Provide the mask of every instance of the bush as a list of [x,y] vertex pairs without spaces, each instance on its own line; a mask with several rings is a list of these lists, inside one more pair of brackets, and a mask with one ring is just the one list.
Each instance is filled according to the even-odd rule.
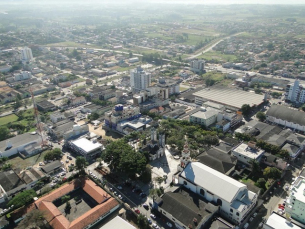
[[8,202],[7,206],[12,206],[13,204],[15,208],[18,208],[24,205],[31,203],[33,201],[33,197],[37,196],[36,192],[32,189],[28,190],[26,190],[17,194],[15,197]]
[[48,161],[49,160],[55,160],[53,159],[60,160],[62,157],[62,151],[58,148],[56,148],[46,153],[45,157],[44,155],[44,160]]
[[53,189],[49,186],[45,186],[47,187],[42,188],[40,192],[41,194],[42,195],[43,195],[51,191]]

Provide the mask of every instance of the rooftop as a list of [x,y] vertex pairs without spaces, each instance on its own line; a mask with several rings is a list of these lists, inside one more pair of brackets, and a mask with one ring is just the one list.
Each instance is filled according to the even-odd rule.
[[269,116],[295,123],[296,124],[298,124],[302,126],[305,126],[305,114],[304,112],[292,109],[285,106],[277,105],[272,105],[268,111],[267,111],[266,115]]
[[100,143],[96,141],[96,142],[91,141],[85,138],[82,138],[78,139],[74,141],[72,141],[72,144],[77,147],[81,149],[86,153],[89,153],[98,149],[102,147],[102,143],[101,145]]
[[55,105],[47,100],[42,100],[44,101],[37,102],[36,104],[41,107],[45,109],[48,108],[56,106]]
[[256,159],[261,156],[264,152],[262,149],[257,149],[259,148],[254,149],[250,147],[246,144],[243,143],[238,146],[238,147],[234,149],[234,153],[235,152],[242,155],[252,159]]
[[62,165],[60,161],[59,160],[55,160],[57,161],[54,161],[43,166],[40,168],[46,173],[48,173],[58,168],[62,167]]
[[[242,183],[237,181],[232,178],[221,173],[199,162],[190,162],[181,174],[181,176],[194,183],[204,188],[215,195],[221,198],[230,203],[232,202],[237,194],[242,188],[246,188],[246,185],[242,184]],[[223,192],[223,187],[226,187],[226,192]]]
[[207,119],[216,115],[219,113],[219,110],[218,110],[211,108],[209,110],[209,106],[206,111],[202,111],[202,110],[195,113],[189,116],[202,119]]
[[234,108],[241,109],[242,105],[245,104],[249,104],[252,108],[252,106],[261,104],[263,101],[264,96],[262,95],[257,94],[236,89],[217,87],[213,87],[211,88],[207,88],[202,90],[195,93],[193,94],[197,97],[200,97],[208,101],[214,102],[232,107]]
[[287,222],[285,217],[283,217],[273,212],[269,217],[266,223],[266,225],[270,227],[271,228],[273,228],[278,229],[276,228],[285,229],[300,229],[302,228],[292,223]]
[[24,184],[24,183],[13,170],[9,170],[9,171],[0,172],[0,184],[6,192],[7,192],[18,187],[19,186]]
[[135,227],[126,221],[121,218],[122,217],[117,216],[110,221],[100,228],[101,229],[115,229],[113,228],[118,229],[136,229],[136,227]]
[[170,214],[186,226],[190,225],[194,225],[193,219],[196,218],[198,223],[203,220],[209,219],[214,212],[218,211],[218,207],[212,204],[207,202],[202,198],[198,195],[184,188],[179,188],[173,192],[169,192],[165,193],[162,197],[162,201],[160,207]]
[[[36,141],[40,141],[41,136],[37,134],[25,133],[24,134],[18,135],[14,137],[8,139],[0,142],[0,152],[5,152],[3,151],[9,150],[13,148],[15,148],[26,144],[29,143]],[[10,146],[12,147],[8,147],[8,144],[12,145]]]

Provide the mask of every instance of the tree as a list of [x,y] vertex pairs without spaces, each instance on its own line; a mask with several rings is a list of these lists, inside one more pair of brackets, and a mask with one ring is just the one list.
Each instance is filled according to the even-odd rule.
[[2,141],[10,137],[10,133],[9,129],[5,126],[0,126],[0,141]]
[[99,118],[99,114],[95,112],[94,112],[88,116],[88,118],[90,121],[97,120]]
[[56,148],[46,153],[44,157],[44,160],[48,161],[49,160],[60,160],[62,157],[62,151],[58,148]]
[[14,205],[15,208],[18,208],[24,205],[28,204],[32,202],[34,197],[36,197],[37,194],[36,193],[33,189],[29,189],[19,193],[12,199],[8,202],[7,207]]
[[156,198],[161,196],[162,195],[162,191],[158,188],[153,188],[155,189],[150,189],[149,194],[149,196],[153,198],[153,199],[157,199]]
[[17,109],[22,106],[22,104],[21,100],[17,97],[16,96],[14,107],[13,105],[14,109]]
[[246,116],[250,114],[251,110],[251,108],[249,104],[243,104],[241,108],[242,114]]
[[249,162],[250,165],[252,170],[252,174],[255,175],[260,173],[261,172],[261,168],[259,162],[257,160],[253,159],[252,158]]
[[256,183],[256,185],[260,188],[265,189],[266,187],[265,188],[266,180],[263,178],[259,178]]
[[66,195],[61,197],[61,201],[62,203],[66,203],[67,202],[71,199],[69,195]]
[[266,116],[264,112],[260,111],[256,114],[256,116],[259,120],[260,121],[262,122],[266,120]]
[[76,168],[82,172],[84,172],[85,167],[87,166],[87,162],[85,158],[81,156],[78,156],[76,159],[75,164]]
[[45,212],[37,209],[33,209],[35,210],[32,210],[28,213],[25,216],[23,220],[19,223],[15,229],[34,228],[47,229],[51,228],[49,224],[45,224]]
[[137,226],[138,224],[139,228],[144,229],[149,229],[150,227],[147,219],[143,214],[139,214],[137,218]]
[[273,179],[275,180],[280,178],[281,176],[281,171],[278,169],[274,167],[266,167],[263,172],[263,175],[268,179]]

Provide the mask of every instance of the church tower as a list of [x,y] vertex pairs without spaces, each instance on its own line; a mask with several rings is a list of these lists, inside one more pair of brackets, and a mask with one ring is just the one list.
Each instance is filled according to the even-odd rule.
[[189,147],[187,141],[187,139],[184,146],[184,147],[181,154],[180,163],[178,166],[178,171],[182,171],[187,165],[191,160],[190,152]]

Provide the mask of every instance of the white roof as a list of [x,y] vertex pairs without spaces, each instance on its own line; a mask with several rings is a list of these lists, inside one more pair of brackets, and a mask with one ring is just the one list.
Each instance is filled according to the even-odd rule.
[[95,142],[95,143],[85,138],[81,138],[79,139],[78,139],[72,142],[75,146],[81,149],[87,153],[89,153],[97,149],[102,147],[102,144],[98,143],[100,142]]
[[252,149],[246,144],[243,143],[238,146],[238,147],[233,150],[235,154],[236,153],[242,155],[248,157],[246,158],[256,159],[261,156],[264,152],[263,150],[259,149]]
[[181,176],[194,183],[198,185],[217,196],[230,203],[232,202],[234,198],[238,193],[241,188],[246,188],[246,185],[233,179],[199,162],[190,162],[181,174]]
[[115,218],[110,221],[100,228],[101,229],[115,229],[113,228],[118,229],[136,229],[136,228],[126,221],[121,218],[122,217],[116,216]]
[[277,229],[300,229],[302,228],[292,223],[287,223],[285,218],[275,213],[272,213],[269,217],[266,223],[266,225],[272,228]]

